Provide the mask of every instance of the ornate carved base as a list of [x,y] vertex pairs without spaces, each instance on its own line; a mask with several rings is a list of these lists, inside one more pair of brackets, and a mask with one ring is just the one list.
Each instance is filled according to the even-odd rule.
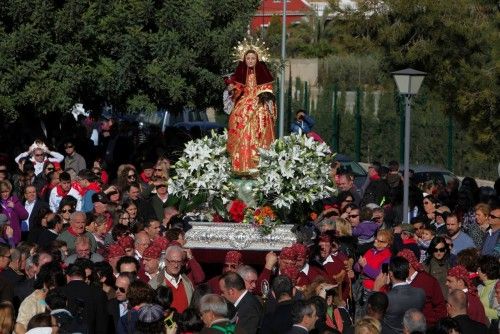
[[296,236],[291,230],[294,225],[281,225],[275,228],[271,234],[263,236],[252,226],[247,224],[231,223],[193,222],[192,223],[193,228],[186,233],[186,238],[187,242],[186,247],[190,248],[217,249],[254,250],[279,250],[296,242]]

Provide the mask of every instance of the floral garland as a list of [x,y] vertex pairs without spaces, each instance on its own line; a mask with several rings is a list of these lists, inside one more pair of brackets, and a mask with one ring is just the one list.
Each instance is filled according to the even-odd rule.
[[227,219],[236,222],[252,224],[263,234],[269,234],[281,221],[279,217],[285,217],[294,204],[311,204],[320,199],[330,196],[335,190],[329,176],[330,166],[333,156],[327,144],[318,142],[307,136],[293,134],[277,140],[267,149],[260,149],[259,173],[251,189],[255,196],[255,208],[250,207],[238,197],[238,188],[232,180],[231,164],[226,149],[227,133],[217,134],[213,132],[211,136],[188,142],[182,156],[174,166],[175,174],[169,181],[169,193],[180,199],[180,211],[204,220],[219,221]]

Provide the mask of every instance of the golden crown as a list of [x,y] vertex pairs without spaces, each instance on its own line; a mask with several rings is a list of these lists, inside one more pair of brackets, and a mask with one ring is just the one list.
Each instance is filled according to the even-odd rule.
[[254,41],[252,37],[248,38],[250,39],[244,38],[243,41],[238,42],[238,45],[234,47],[233,57],[235,62],[242,61],[244,60],[244,56],[247,51],[253,50],[257,53],[259,61],[267,62],[270,61],[270,55],[269,48],[266,47],[264,41],[262,41],[258,38]]

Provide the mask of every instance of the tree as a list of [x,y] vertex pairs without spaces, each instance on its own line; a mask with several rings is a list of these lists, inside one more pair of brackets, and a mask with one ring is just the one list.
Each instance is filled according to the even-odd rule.
[[155,110],[159,107],[177,109],[183,106],[202,107],[218,105],[223,87],[221,76],[233,67],[231,56],[232,48],[244,35],[249,21],[259,4],[258,0],[243,1],[229,0],[156,1],[152,0],[95,1],[61,0],[4,0],[0,6],[0,112],[6,119],[15,119],[19,114],[33,112],[37,114],[60,113],[67,110],[78,101],[95,110],[107,103],[119,111]]

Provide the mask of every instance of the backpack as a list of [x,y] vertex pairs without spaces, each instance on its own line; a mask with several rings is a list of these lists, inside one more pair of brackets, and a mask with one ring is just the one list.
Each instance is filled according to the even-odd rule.
[[225,326],[215,325],[211,326],[211,328],[215,329],[225,334],[234,334],[236,329],[236,324],[230,323]]

